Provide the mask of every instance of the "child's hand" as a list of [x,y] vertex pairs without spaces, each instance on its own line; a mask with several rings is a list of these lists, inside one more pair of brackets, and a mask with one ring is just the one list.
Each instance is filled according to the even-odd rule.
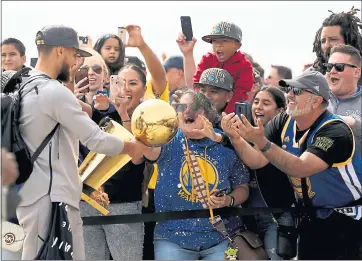
[[195,44],[197,40],[197,39],[193,37],[191,41],[186,41],[186,37],[183,33],[179,33],[178,37],[177,37],[176,41],[179,46],[181,52],[185,55],[192,53],[194,49]]

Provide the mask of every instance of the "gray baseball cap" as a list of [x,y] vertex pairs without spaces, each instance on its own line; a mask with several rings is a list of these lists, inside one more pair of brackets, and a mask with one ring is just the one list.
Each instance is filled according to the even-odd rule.
[[219,88],[223,89],[230,92],[233,91],[234,82],[233,78],[228,71],[218,68],[209,68],[204,71],[201,76],[199,82],[195,82],[194,84],[198,86],[208,85]]
[[60,46],[64,47],[73,48],[77,50],[77,55],[83,57],[89,57],[93,55],[85,50],[80,49],[79,44],[78,34],[73,28],[62,25],[51,25],[49,26],[45,26],[44,28],[37,32],[35,41],[37,45]]
[[330,91],[327,80],[326,80],[324,75],[317,71],[306,71],[299,76],[293,79],[284,79],[279,81],[279,86],[283,88],[289,87],[294,87],[302,89],[307,89],[311,90],[313,94],[323,97],[324,101],[329,101],[330,95]]
[[206,42],[211,43],[213,39],[222,38],[228,38],[233,39],[239,42],[241,42],[242,38],[242,32],[240,28],[232,22],[223,21],[214,25],[210,34],[202,37],[202,40]]

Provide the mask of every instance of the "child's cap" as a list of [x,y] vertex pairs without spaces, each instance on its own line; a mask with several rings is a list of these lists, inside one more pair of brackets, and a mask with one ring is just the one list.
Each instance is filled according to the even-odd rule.
[[206,42],[210,43],[215,39],[224,37],[233,39],[239,42],[241,42],[242,38],[242,32],[240,28],[238,26],[231,22],[222,21],[222,22],[217,23],[212,29],[211,33],[208,35],[202,37],[202,40]]
[[201,76],[199,82],[197,82],[193,83],[197,86],[209,85],[215,87],[223,89],[230,92],[233,91],[233,87],[234,83],[233,77],[229,74],[229,72],[223,69],[217,68],[209,68],[204,71]]

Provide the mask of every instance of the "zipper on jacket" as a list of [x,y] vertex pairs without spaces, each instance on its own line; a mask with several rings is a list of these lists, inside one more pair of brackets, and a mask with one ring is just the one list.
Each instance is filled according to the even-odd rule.
[[51,190],[52,184],[53,175],[52,168],[52,163],[51,159],[52,149],[52,141],[50,141],[49,146],[49,161],[50,177],[50,182],[48,192],[49,195]]

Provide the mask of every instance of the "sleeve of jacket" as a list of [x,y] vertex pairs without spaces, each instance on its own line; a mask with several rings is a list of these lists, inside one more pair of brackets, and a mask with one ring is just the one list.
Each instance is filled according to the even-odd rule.
[[234,94],[231,100],[228,104],[225,110],[226,113],[230,113],[234,111],[234,106],[235,102],[239,102],[243,101],[247,99],[247,93],[251,90],[254,83],[253,71],[252,66],[250,62],[248,62],[243,64],[243,66],[240,71],[239,76],[234,85]]
[[[207,55],[203,55],[201,60],[197,66],[196,72],[195,73],[193,77],[193,82],[199,82],[199,81],[201,77],[202,72],[207,69],[210,68],[210,56],[206,54]],[[194,88],[196,87],[195,85]]]

